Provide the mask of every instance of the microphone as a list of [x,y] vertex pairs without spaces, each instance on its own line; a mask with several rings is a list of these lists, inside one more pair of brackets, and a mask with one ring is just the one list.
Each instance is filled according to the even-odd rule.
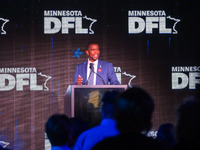
[[[92,72],[91,71],[87,80],[86,85],[88,85],[88,81],[90,77]],[[92,71],[91,67],[92,69],[92,64],[90,62],[90,67],[89,67]]]
[[[92,71],[93,72],[99,77],[101,78],[104,85],[105,85],[105,82],[101,76],[95,72],[94,71],[92,68],[93,64],[91,63],[90,62],[90,67],[89,67]],[[90,72],[90,74],[91,74],[91,73]],[[89,75],[89,77],[90,77],[90,76]],[[89,78],[88,77],[88,79],[89,79]],[[88,82],[88,81],[87,80],[87,82]]]
[[90,64],[89,68],[93,71],[92,69],[93,63],[90,63]]

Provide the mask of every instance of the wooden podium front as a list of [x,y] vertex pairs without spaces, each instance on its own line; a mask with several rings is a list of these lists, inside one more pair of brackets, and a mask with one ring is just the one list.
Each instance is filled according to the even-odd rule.
[[115,90],[121,92],[125,91],[127,89],[127,85],[69,85],[64,98],[64,113],[69,117],[76,117],[80,118],[88,123],[90,127],[91,127],[95,126],[99,124],[101,120],[101,108],[102,104],[101,100],[106,92]]

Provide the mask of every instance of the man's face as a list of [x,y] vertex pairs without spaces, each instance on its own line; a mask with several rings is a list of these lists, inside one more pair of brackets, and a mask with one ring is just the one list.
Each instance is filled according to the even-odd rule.
[[95,44],[91,44],[88,49],[89,50],[86,50],[87,55],[89,56],[89,60],[92,62],[96,61],[99,57],[100,54],[99,45]]

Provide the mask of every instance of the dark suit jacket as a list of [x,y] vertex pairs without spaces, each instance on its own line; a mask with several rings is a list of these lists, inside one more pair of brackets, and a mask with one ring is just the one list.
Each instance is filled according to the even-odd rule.
[[[110,82],[111,85],[118,85],[120,84],[118,80],[114,71],[114,69],[112,63],[111,63],[104,61],[98,60],[98,64],[97,73],[98,75],[96,77],[96,85],[103,85],[102,79],[98,76],[101,76],[105,82],[106,85]],[[84,61],[83,63],[77,65],[74,76],[73,81],[73,85],[77,84],[76,83],[76,81],[78,77],[78,75],[82,75],[80,76],[84,79],[83,80],[82,84],[85,85],[87,81],[87,65],[88,61]]]

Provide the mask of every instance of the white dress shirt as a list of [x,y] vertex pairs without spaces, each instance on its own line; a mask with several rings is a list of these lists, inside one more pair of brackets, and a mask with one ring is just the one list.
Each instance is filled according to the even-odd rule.
[[96,85],[96,77],[97,75],[95,73],[97,72],[98,64],[98,60],[94,61],[96,62],[91,62],[88,58],[87,71],[87,81],[90,74],[90,70],[92,70],[88,67],[90,67],[90,63],[93,63],[94,65],[94,73],[95,71],[94,75],[94,78],[93,85]]

